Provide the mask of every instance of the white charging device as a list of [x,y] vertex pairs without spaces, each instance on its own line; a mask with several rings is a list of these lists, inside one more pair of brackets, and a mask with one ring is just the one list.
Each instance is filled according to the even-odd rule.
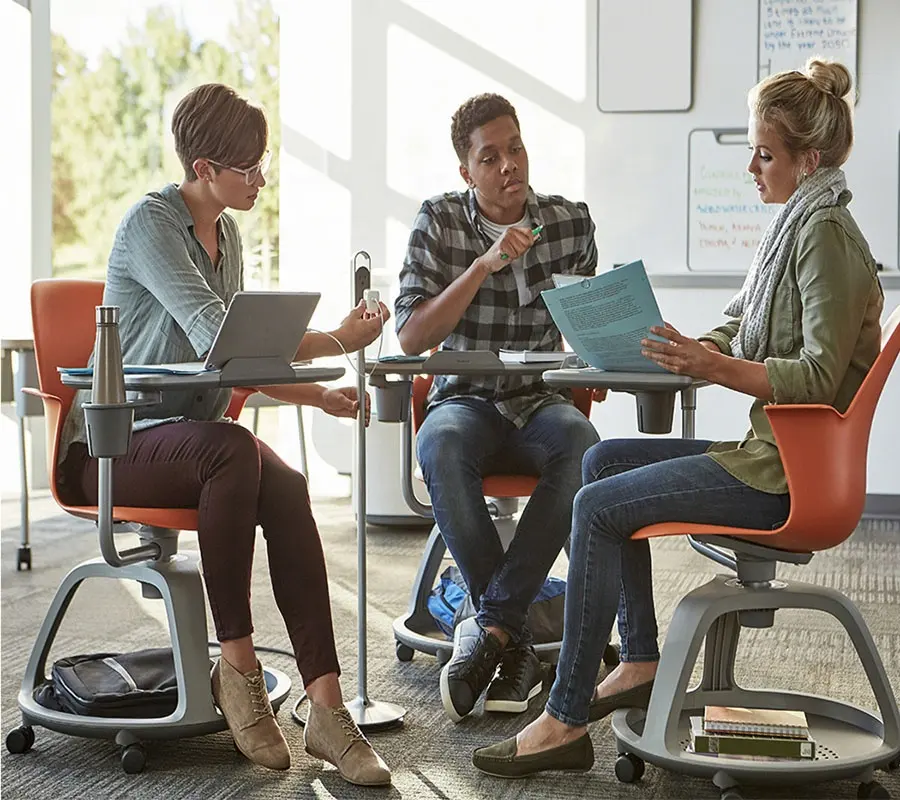
[[380,314],[380,307],[379,303],[380,297],[378,290],[370,289],[365,289],[363,293],[363,298],[366,304],[366,311],[373,314]]

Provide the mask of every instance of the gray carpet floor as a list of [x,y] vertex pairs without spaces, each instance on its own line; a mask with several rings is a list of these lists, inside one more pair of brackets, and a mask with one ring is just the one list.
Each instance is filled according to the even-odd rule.
[[[300,729],[288,718],[297,686],[280,717],[294,756],[291,771],[277,774],[255,767],[234,752],[228,733],[147,746],[147,769],[131,777],[121,770],[117,749],[111,742],[69,738],[40,728],[33,751],[19,756],[1,753],[2,791],[4,798],[258,798],[358,798],[367,797],[512,799],[517,798],[718,798],[718,793],[708,781],[674,775],[650,766],[640,784],[620,785],[612,771],[616,751],[607,721],[592,727],[597,762],[589,774],[552,774],[509,783],[478,774],[469,763],[472,748],[510,736],[540,711],[541,701],[520,718],[477,712],[458,726],[447,720],[440,705],[437,661],[420,654],[409,664],[396,661],[390,625],[404,607],[427,531],[372,529],[369,535],[369,697],[399,703],[409,709],[404,727],[370,736],[395,773],[391,789],[367,790],[352,787],[304,753]],[[14,498],[3,503],[2,563],[2,734],[19,723],[15,697],[32,641],[59,581],[72,565],[98,552],[93,526],[55,512],[47,499],[39,500],[32,532],[35,567],[31,573],[15,573],[18,508]],[[874,701],[847,636],[834,621],[822,614],[780,611],[774,629],[744,633],[737,668],[740,683],[751,687],[774,686],[829,695],[873,708]],[[838,588],[861,606],[896,690],[900,687],[900,522],[868,522],[843,546],[817,556],[808,567],[784,569],[783,575]],[[102,650],[127,650],[167,644],[167,633],[149,605],[116,581],[93,581],[79,590],[54,646],[52,657]],[[323,500],[315,505],[329,565],[338,648],[343,664],[345,697],[354,697],[356,686],[356,570],[355,523],[347,501]],[[684,541],[673,539],[654,543],[655,592],[662,633],[680,597],[715,574],[715,566],[690,550]],[[263,541],[260,536],[254,573],[254,612],[257,644],[290,647],[269,588]],[[856,782],[837,781],[800,788],[747,787],[746,798],[855,798]],[[900,799],[900,773],[878,773],[879,780]],[[297,678],[290,660],[273,654],[266,661]]]

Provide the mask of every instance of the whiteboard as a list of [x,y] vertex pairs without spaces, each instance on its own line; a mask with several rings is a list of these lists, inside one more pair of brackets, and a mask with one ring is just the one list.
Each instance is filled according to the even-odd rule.
[[692,0],[598,0],[598,108],[605,112],[689,111],[692,104]]
[[759,60],[758,79],[780,71],[800,69],[809,57],[816,55],[832,58],[844,64],[851,72],[854,90],[857,86],[857,34],[858,0],[829,0],[825,2],[811,2],[807,0],[759,0]]
[[689,270],[713,272],[745,272],[749,267],[761,237],[779,207],[760,202],[753,178],[747,170],[750,154],[746,129],[695,129],[689,134],[688,173],[688,239],[687,262]]

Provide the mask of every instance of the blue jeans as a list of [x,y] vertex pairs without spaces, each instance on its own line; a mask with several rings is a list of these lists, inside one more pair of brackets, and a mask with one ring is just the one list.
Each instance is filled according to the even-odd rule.
[[650,548],[647,540],[633,541],[630,535],[647,525],[664,522],[686,522],[765,529],[778,528],[787,518],[790,506],[789,495],[770,494],[746,486],[704,453],[712,442],[699,440],[659,439],[601,441],[585,454],[583,465],[584,486],[575,498],[566,596],[564,637],[556,677],[545,709],[550,715],[569,726],[584,726],[600,663],[618,609],[623,661],[658,661],[657,630],[653,600]]
[[[584,452],[599,440],[592,423],[572,405],[563,402],[540,407],[521,430],[500,414],[492,403],[476,398],[453,398],[431,409],[417,435],[417,454],[431,498],[436,523],[469,588],[480,624],[500,627],[516,641],[522,639],[527,611],[570,533],[572,502],[581,485],[581,465]],[[514,539],[505,553],[484,500],[481,479],[489,474],[526,474],[541,478],[520,517]]]

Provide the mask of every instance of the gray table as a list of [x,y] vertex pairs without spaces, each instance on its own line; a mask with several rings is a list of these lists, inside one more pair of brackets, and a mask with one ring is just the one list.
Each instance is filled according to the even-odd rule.
[[636,396],[639,431],[649,433],[667,433],[671,430],[675,393],[681,392],[682,422],[682,438],[695,438],[696,389],[708,384],[687,376],[681,376],[670,373],[646,373],[606,371],[592,368],[549,370],[543,373],[543,379],[548,385],[564,387],[578,387],[628,392]]
[[[2,382],[2,403],[7,404],[14,404],[14,413],[18,428],[21,487],[20,510],[21,517],[20,530],[20,545],[17,552],[17,570],[31,569],[29,498],[27,463],[25,418],[43,416],[43,403],[37,398],[26,395],[21,392],[22,387],[37,386],[38,382],[33,339],[3,339],[0,345],[2,349]],[[15,354],[15,370],[13,363],[13,354]]]
[[[343,367],[324,367],[305,365],[291,365],[291,375],[281,372],[267,373],[263,371],[249,375],[237,373],[229,373],[219,370],[210,370],[197,374],[157,374],[128,372],[125,376],[125,388],[129,391],[148,393],[170,390],[201,389],[214,389],[316,382],[334,380],[344,375],[345,371]],[[80,389],[91,389],[92,377],[87,375],[65,373],[61,368],[61,381],[64,385]]]

